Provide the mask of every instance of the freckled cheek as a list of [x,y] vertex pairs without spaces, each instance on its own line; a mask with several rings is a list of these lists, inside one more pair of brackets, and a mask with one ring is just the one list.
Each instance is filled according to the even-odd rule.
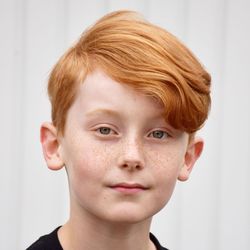
[[98,176],[103,176],[103,175],[108,168],[114,164],[113,162],[114,154],[114,149],[108,145],[103,143],[101,144],[97,144],[87,143],[79,147],[74,147],[76,150],[73,151],[71,157],[70,155],[71,161],[70,168],[82,176],[87,178],[91,176],[96,176],[98,179]]
[[169,149],[171,150],[152,150],[148,151],[147,156],[148,161],[150,165],[154,167],[155,171],[164,172],[168,173],[169,174],[178,170],[181,166],[184,158],[182,153],[180,151],[176,151]]
[[183,165],[183,161],[184,157],[182,152],[178,150],[168,149],[170,150],[157,150],[155,151],[151,150],[151,153],[148,153],[148,164],[150,167],[151,173],[156,181],[156,185],[160,188],[157,190],[166,192],[166,190],[170,191],[171,194],[173,188],[175,185],[180,169]]
[[151,175],[154,176],[154,182],[155,198],[158,202],[158,206],[161,208],[168,202],[173,192],[177,179],[180,168],[182,164],[182,156],[178,153],[171,150],[167,152],[167,150],[163,152],[158,150],[159,151],[152,152],[148,156],[148,163],[151,167],[150,166]]

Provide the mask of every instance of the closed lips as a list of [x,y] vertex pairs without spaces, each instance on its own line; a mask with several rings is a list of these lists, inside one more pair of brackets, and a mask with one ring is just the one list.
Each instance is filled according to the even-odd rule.
[[134,183],[135,184],[123,183],[117,183],[119,184],[111,185],[112,188],[117,188],[132,189],[142,189],[144,190],[149,189],[145,186],[140,184]]

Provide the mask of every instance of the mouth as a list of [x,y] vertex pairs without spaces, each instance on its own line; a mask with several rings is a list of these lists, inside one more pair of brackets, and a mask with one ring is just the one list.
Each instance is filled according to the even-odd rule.
[[116,191],[125,194],[134,194],[142,192],[148,190],[149,188],[141,184],[135,183],[120,183],[112,185],[109,187]]

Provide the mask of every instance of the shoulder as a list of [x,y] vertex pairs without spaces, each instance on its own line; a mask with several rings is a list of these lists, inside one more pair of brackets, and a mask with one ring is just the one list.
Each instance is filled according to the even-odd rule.
[[162,246],[161,245],[156,237],[151,233],[150,234],[150,238],[151,240],[154,244],[157,250],[168,250],[168,249]]
[[54,231],[49,234],[42,236],[30,246],[25,250],[63,250],[60,244],[57,234],[57,232],[60,227],[59,227],[54,230]]

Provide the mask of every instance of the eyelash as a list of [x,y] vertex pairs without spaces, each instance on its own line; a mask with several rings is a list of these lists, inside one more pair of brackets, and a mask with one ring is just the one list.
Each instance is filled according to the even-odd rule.
[[109,130],[109,132],[113,132],[112,135],[115,134],[117,134],[114,130],[108,127],[104,126],[102,127],[100,127],[95,130],[99,133],[99,134],[104,135],[106,136],[112,134],[110,133],[103,133],[100,131],[104,129]]
[[[103,126],[101,127],[100,127],[95,130],[99,135],[104,136],[117,135],[117,132],[113,129],[107,126]],[[108,129],[108,133],[106,133],[107,131]]]
[[[149,137],[153,137],[155,139],[162,140],[160,139],[165,139],[169,137],[170,137],[169,133],[165,132],[167,131],[161,130],[155,130],[149,133]],[[153,136],[154,133],[160,133],[158,132],[162,133],[162,137]]]

